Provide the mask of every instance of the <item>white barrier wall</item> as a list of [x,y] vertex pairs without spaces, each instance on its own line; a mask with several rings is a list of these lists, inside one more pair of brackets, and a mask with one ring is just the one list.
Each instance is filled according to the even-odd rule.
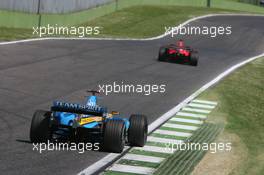
[[0,9],[2,9],[14,11],[19,11],[33,13],[37,13],[38,11],[38,5],[40,8],[40,13],[56,13],[54,14],[62,13],[66,13],[80,11],[91,8],[95,7],[115,1],[116,0],[0,0]]

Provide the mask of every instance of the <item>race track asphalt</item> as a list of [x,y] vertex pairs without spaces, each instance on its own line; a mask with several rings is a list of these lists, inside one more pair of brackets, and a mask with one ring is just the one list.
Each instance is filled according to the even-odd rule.
[[38,41],[0,46],[0,174],[12,175],[49,174],[64,175],[77,173],[106,155],[108,153],[87,151],[83,154],[70,151],[49,151],[41,154],[32,150],[33,146],[29,141],[29,129],[33,112],[37,109],[48,109],[53,100],[65,100],[73,102],[83,102],[86,89],[94,89],[103,84],[111,84],[115,81],[130,84],[166,84],[166,94],[157,93],[147,96],[136,94],[111,94],[107,96],[102,96],[101,102],[111,109],[119,111],[127,117],[132,113],[141,113],[146,114],[151,122],[176,105],[207,82],[231,66],[248,58],[263,53],[264,45],[264,17],[234,16],[218,16],[198,20],[190,24],[197,26],[232,26],[232,34],[228,36],[222,36],[215,38],[199,35],[193,36],[180,36],[191,46],[200,51],[200,58],[198,67],[159,62],[156,61],[159,47],[164,44],[175,42],[176,38],[166,37],[161,39],[149,41],[130,41],[54,40]]

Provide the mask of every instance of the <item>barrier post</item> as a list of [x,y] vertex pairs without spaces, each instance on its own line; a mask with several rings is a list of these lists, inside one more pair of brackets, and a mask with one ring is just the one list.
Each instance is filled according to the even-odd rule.
[[211,0],[207,0],[207,7],[210,8],[211,6]]
[[42,26],[41,25],[41,15],[40,8],[41,0],[38,0],[38,4],[37,13],[39,17],[38,22],[38,27]]
[[119,4],[118,0],[116,0],[116,1],[115,5],[116,3],[115,11],[119,10],[118,9],[118,2]]

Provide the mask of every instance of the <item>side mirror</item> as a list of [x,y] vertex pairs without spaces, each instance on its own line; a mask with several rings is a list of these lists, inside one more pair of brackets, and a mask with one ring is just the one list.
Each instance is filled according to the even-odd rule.
[[111,111],[112,115],[119,115],[120,113],[116,111],[112,111],[112,113]]

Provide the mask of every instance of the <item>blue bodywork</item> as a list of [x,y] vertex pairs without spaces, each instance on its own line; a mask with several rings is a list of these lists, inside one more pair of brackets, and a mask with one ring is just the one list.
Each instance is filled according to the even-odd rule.
[[[69,127],[75,128],[79,127],[86,128],[100,128],[102,122],[109,120],[120,120],[124,121],[126,129],[127,130],[128,129],[130,124],[128,119],[122,118],[119,117],[119,115],[115,115],[108,113],[106,108],[101,107],[97,105],[97,100],[98,96],[92,95],[86,98],[85,104],[66,103],[58,101],[54,101],[53,104],[52,109],[56,108],[57,110],[58,108],[62,109],[61,111],[53,110],[53,115],[54,119],[58,122],[59,125]],[[85,119],[90,120],[90,121],[84,124],[80,123],[81,119]],[[70,112],[72,111],[76,111],[76,113],[74,112]]]

